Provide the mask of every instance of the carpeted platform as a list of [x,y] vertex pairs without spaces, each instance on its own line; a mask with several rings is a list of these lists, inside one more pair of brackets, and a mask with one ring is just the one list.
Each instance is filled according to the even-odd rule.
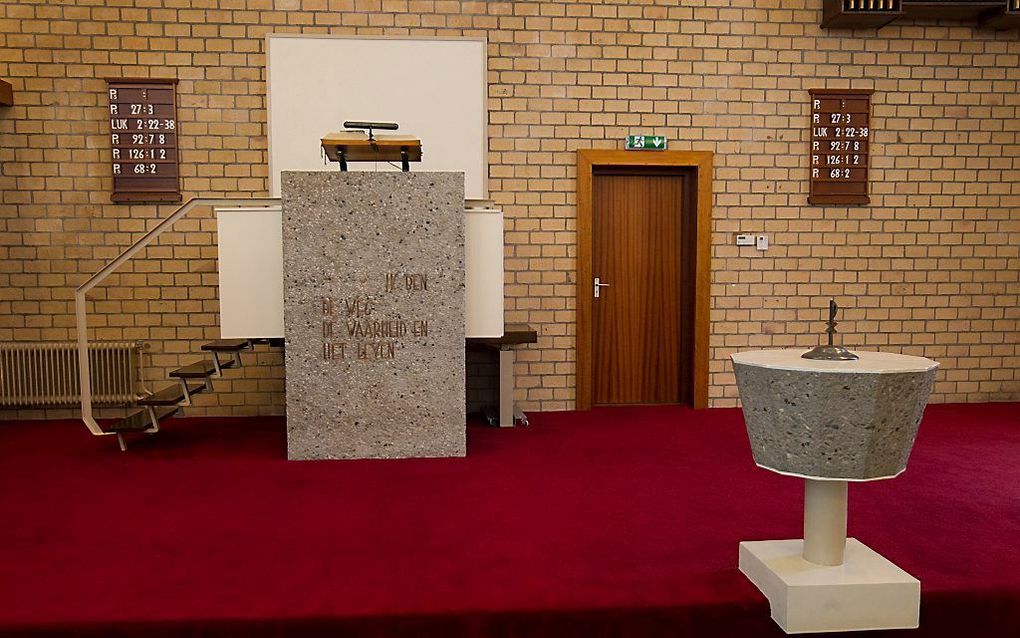
[[[441,637],[782,636],[769,618],[767,602],[735,568],[739,540],[800,537],[802,482],[755,468],[739,411],[648,407],[532,415],[531,429],[470,429],[467,459],[339,462],[286,462],[283,419],[195,419],[170,421],[156,438],[131,440],[131,452],[121,454],[112,438],[93,438],[76,422],[0,423],[0,635],[153,636],[357,636]],[[850,533],[922,580],[922,629],[868,636],[1020,636],[1020,404],[931,405],[906,474],[895,480],[850,487]]]

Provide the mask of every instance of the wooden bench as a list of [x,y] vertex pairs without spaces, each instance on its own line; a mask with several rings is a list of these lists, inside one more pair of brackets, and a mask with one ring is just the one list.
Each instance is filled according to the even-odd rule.
[[514,347],[524,344],[536,343],[538,339],[538,332],[528,324],[511,323],[505,325],[503,337],[483,338],[468,338],[466,343],[496,349],[499,353],[499,400],[498,415],[485,414],[490,423],[502,427],[513,427],[518,420],[524,427],[529,424],[527,416],[520,410],[516,408],[514,399],[515,387],[514,366],[516,357]]

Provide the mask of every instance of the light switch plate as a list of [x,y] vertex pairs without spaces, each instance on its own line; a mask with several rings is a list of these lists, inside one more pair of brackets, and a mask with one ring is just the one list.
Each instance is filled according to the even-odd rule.
[[767,250],[769,246],[769,240],[767,235],[758,235],[756,239],[756,248],[761,251]]

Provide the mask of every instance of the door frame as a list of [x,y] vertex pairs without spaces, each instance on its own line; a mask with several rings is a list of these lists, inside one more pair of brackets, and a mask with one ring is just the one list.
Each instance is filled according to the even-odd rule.
[[709,151],[641,151],[578,149],[577,154],[577,226],[576,307],[576,409],[585,410],[592,408],[592,336],[593,313],[592,309],[593,245],[593,180],[596,169],[612,167],[669,167],[695,170],[697,186],[695,213],[696,217],[695,299],[693,361],[693,404],[696,409],[708,406],[711,230],[713,153]]

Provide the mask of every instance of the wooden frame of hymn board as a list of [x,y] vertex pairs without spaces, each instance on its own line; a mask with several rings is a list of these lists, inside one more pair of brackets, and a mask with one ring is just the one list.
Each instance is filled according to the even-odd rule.
[[869,172],[871,136],[870,108],[873,89],[809,89],[809,131],[809,205],[870,205]]
[[654,152],[619,150],[582,149],[577,151],[577,203],[576,334],[576,409],[585,410],[592,408],[593,342],[592,324],[593,320],[592,279],[593,275],[593,185],[595,171],[600,167],[646,167],[692,169],[696,172],[696,191],[694,198],[696,247],[694,281],[693,370],[693,408],[708,408],[711,257],[713,186],[713,153],[709,151],[660,151]]
[[108,84],[107,96],[109,101],[112,187],[111,201],[115,203],[170,202],[182,202],[180,183],[178,125],[176,105],[176,79],[138,78],[105,78]]

